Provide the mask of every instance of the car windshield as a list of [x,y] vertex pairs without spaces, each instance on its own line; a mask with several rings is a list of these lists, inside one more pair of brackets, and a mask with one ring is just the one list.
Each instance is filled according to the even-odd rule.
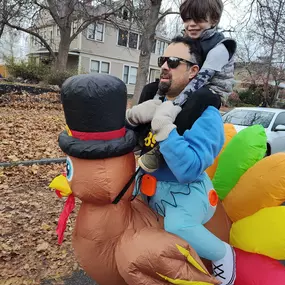
[[226,123],[230,123],[235,125],[246,126],[250,126],[258,124],[262,125],[264,128],[268,128],[272,119],[275,113],[266,111],[252,110],[238,109],[234,109],[224,115],[223,118],[223,122]]

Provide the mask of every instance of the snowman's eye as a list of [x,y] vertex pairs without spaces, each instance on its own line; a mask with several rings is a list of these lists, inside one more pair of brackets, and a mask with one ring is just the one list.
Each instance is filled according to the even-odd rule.
[[68,157],[67,156],[66,165],[66,177],[69,182],[71,181],[73,177],[73,173],[74,171],[72,162],[70,158]]

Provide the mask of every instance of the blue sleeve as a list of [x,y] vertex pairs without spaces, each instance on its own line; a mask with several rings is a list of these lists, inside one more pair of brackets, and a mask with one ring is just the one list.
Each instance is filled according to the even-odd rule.
[[221,150],[224,143],[224,128],[222,119],[220,113],[216,108],[209,106],[197,120],[190,130],[186,130],[182,137],[180,136],[175,129],[171,132],[168,138],[160,143],[160,151],[163,155],[168,166],[180,183],[190,183],[196,180],[207,168],[213,164],[214,160]]

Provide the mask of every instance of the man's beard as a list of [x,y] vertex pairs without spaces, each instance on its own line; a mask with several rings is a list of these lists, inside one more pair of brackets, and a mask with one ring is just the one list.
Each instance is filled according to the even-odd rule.
[[160,94],[165,94],[163,95],[167,94],[167,93],[169,90],[171,86],[171,80],[167,81],[169,82],[159,82],[158,88],[160,92]]
[[168,72],[161,72],[160,78],[163,78],[165,76],[169,77],[169,81],[167,82],[162,82],[160,81],[158,86],[158,90],[161,91],[158,93],[165,95],[169,90],[171,86],[172,81],[171,79],[171,75],[168,74]]

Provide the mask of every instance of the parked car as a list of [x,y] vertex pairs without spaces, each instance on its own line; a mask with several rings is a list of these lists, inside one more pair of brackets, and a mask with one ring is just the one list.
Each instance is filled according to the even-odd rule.
[[256,107],[238,107],[240,108],[235,108],[230,111],[226,113],[222,116],[224,123],[229,123],[233,124],[235,128],[238,132],[246,127],[258,124],[262,125],[265,129],[267,137],[267,155],[273,154],[279,152],[285,152],[285,110],[281,109],[270,108]]

